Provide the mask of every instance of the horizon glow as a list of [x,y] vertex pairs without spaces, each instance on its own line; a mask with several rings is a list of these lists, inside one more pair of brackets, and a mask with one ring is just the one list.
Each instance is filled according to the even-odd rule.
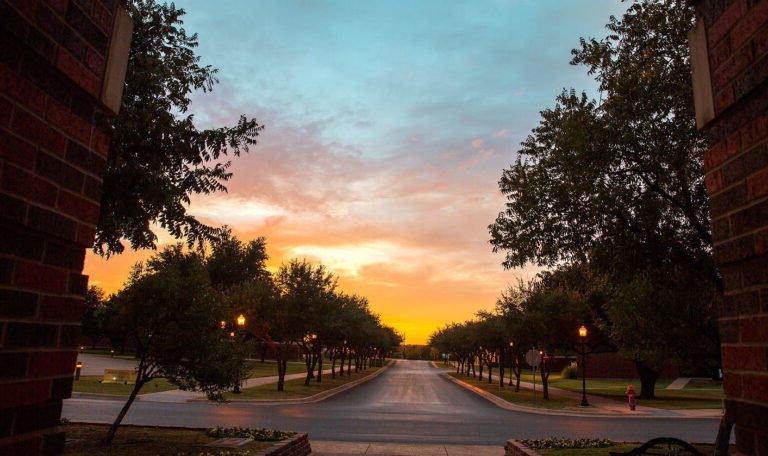
[[[582,37],[603,38],[609,15],[620,15],[627,6],[616,0],[545,1],[497,0],[464,2],[406,1],[347,2],[284,0],[211,2],[202,0],[176,1],[186,12],[184,29],[199,34],[201,62],[219,68],[219,83],[212,93],[194,95],[193,111],[199,126],[232,125],[242,112],[267,125],[258,144],[245,156],[234,158],[228,192],[194,199],[189,211],[208,224],[229,226],[243,240],[266,236],[271,270],[294,256],[322,262],[340,277],[340,289],[366,296],[382,320],[405,334],[407,344],[424,343],[431,332],[447,323],[469,319],[480,309],[492,309],[500,292],[519,279],[533,278],[536,267],[506,271],[500,266],[504,255],[492,253],[487,228],[504,206],[496,185],[503,169],[514,161],[519,144],[539,122],[539,111],[549,106],[564,88],[595,94],[595,84],[583,68],[569,65],[570,51]],[[108,292],[116,291],[127,277],[131,265],[153,253],[128,251],[107,260],[88,254],[85,274]],[[175,241],[163,234],[160,245]]]

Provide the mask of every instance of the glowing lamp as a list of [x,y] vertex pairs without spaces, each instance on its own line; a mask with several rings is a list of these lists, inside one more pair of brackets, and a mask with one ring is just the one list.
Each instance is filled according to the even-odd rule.
[[578,330],[579,337],[584,338],[586,338],[588,334],[588,331],[585,325],[581,325],[579,329]]
[[244,327],[246,323],[246,319],[244,315],[243,314],[239,314],[236,321],[238,326],[239,327]]

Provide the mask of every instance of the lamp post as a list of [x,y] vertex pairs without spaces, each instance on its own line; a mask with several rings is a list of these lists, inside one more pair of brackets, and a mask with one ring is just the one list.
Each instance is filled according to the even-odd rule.
[[[241,313],[236,317],[236,323],[238,330],[242,330],[245,326],[246,320],[245,316]],[[233,393],[237,394],[241,394],[241,387],[239,379],[235,385],[233,389]],[[235,338],[235,331],[230,332],[230,337]]]
[[582,366],[582,394],[581,407],[588,407],[589,405],[586,394],[586,370],[585,357],[586,353],[585,346],[585,341],[588,334],[588,331],[585,325],[581,325],[578,331],[579,336],[581,344]]
[[75,380],[80,380],[81,371],[83,366],[83,364],[81,361],[77,361],[76,363]]

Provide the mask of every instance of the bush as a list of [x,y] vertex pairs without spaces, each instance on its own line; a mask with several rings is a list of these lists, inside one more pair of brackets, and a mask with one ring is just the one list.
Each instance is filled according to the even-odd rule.
[[616,442],[606,439],[569,439],[553,437],[541,439],[529,439],[521,440],[521,443],[532,449],[573,449],[596,448],[603,448],[616,445]]
[[229,428],[215,427],[207,430],[206,434],[211,437],[218,438],[250,438],[256,441],[278,441],[293,437],[297,433],[289,431],[282,431],[264,428],[245,428],[235,427]]
[[578,379],[578,369],[576,363],[571,363],[563,368],[561,372],[561,378],[566,379]]

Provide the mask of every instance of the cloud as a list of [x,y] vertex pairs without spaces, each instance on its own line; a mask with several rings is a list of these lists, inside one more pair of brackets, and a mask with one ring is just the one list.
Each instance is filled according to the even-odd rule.
[[506,138],[510,136],[510,131],[507,127],[498,131],[493,134],[493,138]]

